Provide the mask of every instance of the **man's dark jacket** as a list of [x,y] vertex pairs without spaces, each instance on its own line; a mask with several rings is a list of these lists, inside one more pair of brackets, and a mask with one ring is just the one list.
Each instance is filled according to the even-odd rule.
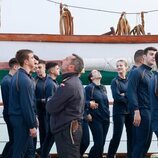
[[68,127],[70,124],[72,120],[79,120],[83,119],[84,105],[85,105],[84,92],[83,87],[79,78],[77,75],[77,74],[70,73],[68,74],[64,74],[63,77],[63,81],[59,88],[57,90],[53,97],[47,102],[46,106],[46,110],[51,114],[51,118],[50,123],[52,133],[56,133],[61,131]]

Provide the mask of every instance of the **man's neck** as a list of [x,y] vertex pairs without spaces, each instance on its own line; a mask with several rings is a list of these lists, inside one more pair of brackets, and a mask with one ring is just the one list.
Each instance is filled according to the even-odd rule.
[[142,63],[135,63],[135,66],[138,67],[142,65]]
[[24,69],[28,74],[30,74],[31,70],[28,66],[24,66],[20,68]]
[[49,74],[52,79],[55,80],[56,80],[57,76],[53,74]]
[[39,75],[40,78],[45,78],[46,77],[46,73]]
[[99,80],[95,79],[97,80],[93,80],[93,83],[97,84],[95,85],[100,85],[101,83],[100,82],[100,78]]
[[126,74],[125,73],[122,73],[118,74],[119,77],[123,79],[127,78],[126,77]]
[[10,69],[9,73],[12,77],[16,72],[14,69]]

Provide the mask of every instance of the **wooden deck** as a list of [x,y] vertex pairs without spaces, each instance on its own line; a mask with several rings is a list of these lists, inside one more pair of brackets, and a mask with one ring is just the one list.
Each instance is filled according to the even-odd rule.
[[[116,156],[116,158],[126,158],[127,156],[127,154],[125,153],[118,153]],[[51,154],[50,156],[52,156],[49,158],[57,158],[59,157],[55,154]],[[146,158],[150,158],[152,154],[153,153],[148,153]],[[105,155],[104,153],[103,158],[106,158],[106,154]],[[37,154],[36,158],[40,158]],[[89,158],[86,156],[82,157],[85,158]],[[86,155],[88,155],[87,153]]]

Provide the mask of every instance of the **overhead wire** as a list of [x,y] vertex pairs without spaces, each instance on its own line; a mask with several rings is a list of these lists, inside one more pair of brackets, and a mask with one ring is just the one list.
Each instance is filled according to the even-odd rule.
[[[63,4],[63,6],[67,6],[68,7],[80,9],[93,11],[104,12],[114,14],[121,14],[123,13],[118,11],[114,11],[99,9],[94,8],[84,7],[76,6],[67,4]],[[158,9],[154,10],[142,11],[145,13],[147,13],[158,12]],[[45,0],[51,2],[52,2],[52,3],[60,5],[60,2],[57,2],[53,0]],[[126,12],[126,14],[138,14],[141,12]]]

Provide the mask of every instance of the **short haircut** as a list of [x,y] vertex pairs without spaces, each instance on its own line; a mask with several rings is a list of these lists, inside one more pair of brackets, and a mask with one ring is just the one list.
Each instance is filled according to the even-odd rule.
[[123,62],[126,67],[128,67],[128,64],[126,60],[124,59],[120,59],[116,61],[116,63],[121,62]]
[[48,62],[46,65],[46,69],[47,71],[52,68],[53,68],[59,64],[55,62]]
[[44,64],[45,66],[46,62],[44,60],[40,59],[39,58],[39,63],[37,64]]
[[15,59],[17,58],[12,58],[10,59],[8,64],[10,68],[13,68],[14,65],[18,65],[19,64],[17,60]]
[[92,72],[92,70],[88,75],[88,79],[90,83],[92,83],[92,79],[91,78],[93,77]]
[[158,50],[154,47],[148,47],[144,49],[144,55],[147,55],[148,53],[148,51],[156,51]]
[[84,67],[84,63],[82,58],[79,56],[75,54],[71,54],[76,58],[74,59],[72,59],[71,64],[75,65],[75,70],[78,74],[81,73]]
[[156,52],[155,56],[155,60],[157,68],[158,68],[158,52]]
[[16,57],[16,58],[18,62],[20,65],[21,66],[23,66],[24,62],[24,60],[28,59],[29,58],[28,54],[33,53],[33,51],[28,49],[22,49],[18,51],[17,50]]
[[136,51],[134,55],[134,62],[136,63],[140,63],[143,58],[144,52],[144,50],[142,49],[140,49]]
[[35,60],[39,61],[39,57],[36,55],[34,55]]

